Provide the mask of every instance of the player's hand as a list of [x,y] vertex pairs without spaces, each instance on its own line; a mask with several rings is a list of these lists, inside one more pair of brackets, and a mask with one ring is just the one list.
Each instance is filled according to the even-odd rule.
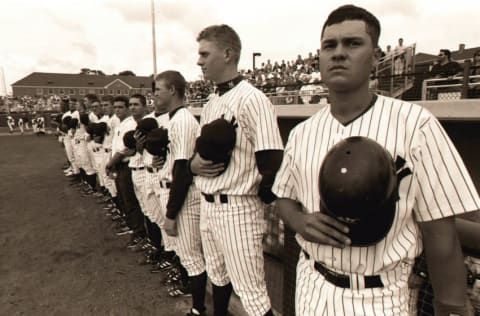
[[142,153],[145,145],[146,140],[146,136],[142,134],[139,130],[135,130],[134,135],[135,136],[133,136],[136,141],[136,151],[140,153]]
[[196,153],[193,158],[190,164],[190,166],[192,173],[198,175],[208,177],[214,177],[216,176],[225,169],[225,165],[222,163],[214,163],[213,161],[205,160],[197,153]]
[[130,157],[134,156],[136,152],[135,149],[126,148],[126,149],[122,152],[124,156],[129,157]]
[[171,219],[167,217],[165,217],[164,222],[164,229],[168,236],[174,237],[178,235],[176,220],[175,219]]
[[296,231],[306,240],[312,242],[329,245],[334,247],[343,248],[350,245],[351,241],[347,235],[348,231],[348,227],[334,218],[323,213],[316,212],[314,213],[302,213],[298,214],[299,220],[299,225],[297,225]]
[[165,158],[163,157],[157,156],[153,156],[152,163],[152,167],[155,168],[162,169],[165,163]]

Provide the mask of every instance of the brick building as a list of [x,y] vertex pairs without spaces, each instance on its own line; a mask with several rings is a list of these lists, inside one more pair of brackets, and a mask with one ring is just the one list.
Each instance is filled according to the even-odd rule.
[[34,72],[12,84],[13,97],[29,96],[36,97],[42,96],[46,97],[54,95],[60,96],[81,97],[87,94],[95,94],[99,96],[108,95],[116,96],[117,95],[131,95],[135,93],[147,94],[151,92],[153,77],[120,75],[101,75],[79,74],[48,73]]

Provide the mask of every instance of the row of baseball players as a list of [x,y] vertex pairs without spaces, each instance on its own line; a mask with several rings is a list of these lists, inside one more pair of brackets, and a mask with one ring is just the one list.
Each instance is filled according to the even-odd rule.
[[[155,78],[156,107],[164,107],[166,114],[158,116],[158,125],[168,131],[168,152],[164,158],[148,157],[148,136],[139,131],[135,132],[136,150],[128,149],[121,140],[127,131],[135,129],[143,117],[138,114],[145,103],[132,96],[128,102],[117,97],[113,103],[119,123],[114,130],[110,157],[106,165],[106,174],[116,173],[117,190],[130,176],[143,212],[161,228],[165,247],[175,250],[188,273],[192,287],[193,305],[189,315],[205,314],[204,298],[206,279],[210,277],[213,287],[214,315],[226,315],[232,288],[238,294],[248,315],[273,315],[265,281],[262,241],[265,226],[263,214],[266,204],[276,199],[276,210],[283,221],[297,233],[297,240],[302,249],[297,267],[295,307],[297,315],[410,315],[409,303],[411,293],[407,283],[415,259],[424,249],[434,290],[436,315],[467,315],[471,312],[466,294],[466,277],[463,258],[453,216],[479,210],[480,198],[459,154],[436,118],[424,108],[404,101],[373,94],[368,89],[369,76],[379,59],[378,39],[380,34],[380,23],[375,16],[363,8],[347,5],[332,11],[323,26],[320,37],[320,69],[323,81],[328,86],[330,104],[292,130],[284,148],[274,107],[264,94],[245,81],[238,73],[241,44],[238,34],[228,25],[216,25],[205,28],[198,35],[198,61],[205,78],[216,83],[216,92],[204,107],[199,124],[184,106],[185,79],[176,71],[165,71]],[[398,184],[393,223],[384,238],[374,244],[359,246],[350,237],[348,223],[322,212],[319,179],[323,159],[334,145],[353,136],[366,137],[379,143],[391,157],[399,158],[409,171]],[[150,174],[158,176],[153,182],[144,179]],[[150,205],[161,205],[156,210]]]
[[[31,119],[32,128],[33,133],[45,133],[45,120],[43,116],[37,116]],[[29,129],[29,122],[28,118],[24,118],[20,117],[19,119],[18,117],[17,125],[21,134],[24,134],[24,131]],[[6,119],[7,119],[7,125],[9,129],[9,133],[13,133],[15,129],[15,119],[10,115],[8,115]]]

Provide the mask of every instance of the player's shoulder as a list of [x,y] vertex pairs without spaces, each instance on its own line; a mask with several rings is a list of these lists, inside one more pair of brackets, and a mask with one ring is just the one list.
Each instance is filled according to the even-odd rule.
[[290,132],[290,138],[300,137],[301,138],[308,134],[313,132],[317,132],[320,124],[324,121],[327,116],[329,116],[330,110],[330,105],[326,105],[326,106],[322,108],[310,117],[296,125]]
[[378,95],[375,105],[376,106],[384,108],[387,108],[392,111],[398,113],[397,115],[400,119],[409,120],[413,119],[418,120],[420,126],[424,122],[436,117],[432,114],[429,110],[422,106],[418,104],[390,97]]

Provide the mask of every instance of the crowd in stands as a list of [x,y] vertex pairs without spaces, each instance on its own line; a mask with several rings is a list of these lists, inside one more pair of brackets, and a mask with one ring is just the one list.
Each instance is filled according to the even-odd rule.
[[[323,102],[327,99],[321,97],[326,94],[326,90],[321,81],[321,75],[319,69],[319,49],[314,53],[310,52],[304,59],[300,54],[294,59],[277,61],[273,62],[269,59],[253,69],[241,70],[241,74],[251,83],[271,97],[280,96],[288,96],[280,102],[305,104]],[[371,82],[371,90],[379,90],[381,77],[402,76],[413,72],[413,57],[414,51],[411,46],[404,46],[403,39],[399,38],[398,43],[393,50],[391,45],[387,45],[385,50],[381,52],[381,59],[384,63],[385,73],[380,68],[378,73],[372,73]],[[56,95],[39,97],[25,96],[12,98],[0,97],[0,110],[14,112],[59,111],[61,97]],[[451,59],[449,50],[441,49],[437,60],[433,64],[428,74],[429,78],[439,78],[460,75],[463,70],[462,66]],[[215,89],[210,81],[198,80],[189,82],[186,93],[187,103],[200,106]],[[470,76],[480,76],[480,50],[474,53],[471,65]],[[480,78],[475,77],[470,79],[472,86],[469,93],[469,97],[480,97]],[[298,91],[301,98],[296,99],[288,98],[289,92]],[[147,100],[152,100],[153,96],[148,93]]]

